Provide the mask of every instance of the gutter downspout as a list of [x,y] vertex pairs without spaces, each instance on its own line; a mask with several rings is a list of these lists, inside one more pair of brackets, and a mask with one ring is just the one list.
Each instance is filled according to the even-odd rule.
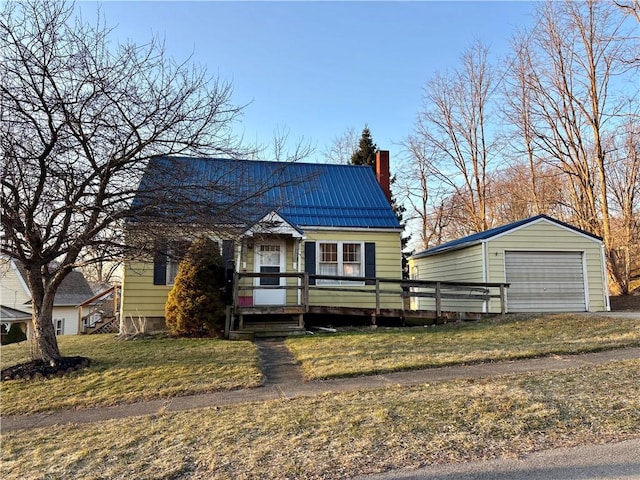
[[[482,242],[482,263],[483,283],[488,283],[487,258],[488,260],[488,247],[487,243],[484,239]],[[483,300],[483,313],[488,313],[489,309],[488,302],[491,300]]]
[[[302,244],[307,238],[303,236],[294,240],[297,242],[294,247],[297,248],[297,273],[301,273],[303,270],[301,266],[302,258],[302,247],[301,249]],[[297,302],[299,306],[302,301],[302,291],[300,287],[302,286],[301,279],[299,276],[297,279],[298,288],[297,289]]]
[[603,271],[603,292],[605,296],[605,307],[607,312],[611,311],[610,300],[610,296],[609,298],[610,293],[608,285],[607,268],[605,251],[605,247],[603,243],[601,243],[601,251]]

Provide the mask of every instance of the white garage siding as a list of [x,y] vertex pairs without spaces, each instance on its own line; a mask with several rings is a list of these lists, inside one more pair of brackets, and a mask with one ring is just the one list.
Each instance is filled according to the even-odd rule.
[[587,311],[585,288],[583,257],[583,252],[555,252],[549,251],[513,252],[505,251],[505,270],[506,280],[510,285],[507,295],[508,312],[550,312]]

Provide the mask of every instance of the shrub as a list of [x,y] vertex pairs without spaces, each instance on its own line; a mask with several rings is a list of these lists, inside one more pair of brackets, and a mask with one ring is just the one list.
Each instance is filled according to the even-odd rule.
[[22,330],[18,324],[12,323],[8,332],[2,342],[3,346],[4,345],[21,342],[26,340],[27,338],[25,334]]
[[218,335],[223,331],[225,314],[224,291],[225,282],[224,273],[224,267],[217,243],[208,238],[203,238],[194,242],[187,251],[185,256],[179,266],[178,272],[172,289],[169,294],[165,309],[166,324],[171,334],[179,336],[197,336]]

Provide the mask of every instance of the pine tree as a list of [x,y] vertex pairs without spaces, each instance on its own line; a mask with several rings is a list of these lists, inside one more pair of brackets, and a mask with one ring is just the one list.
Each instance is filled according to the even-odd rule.
[[351,163],[355,165],[370,165],[375,171],[376,157],[376,153],[378,149],[377,145],[373,142],[370,131],[367,124],[365,124],[359,144],[358,148],[351,157]]
[[[355,165],[369,165],[375,172],[376,166],[376,153],[378,149],[377,145],[373,142],[372,136],[367,124],[365,124],[359,144],[359,148],[354,153],[351,158],[351,163]],[[397,218],[404,231],[407,223],[403,221],[403,213],[407,210],[404,206],[398,203],[395,198],[392,191],[390,193],[390,203]],[[408,277],[407,266],[407,260],[403,253],[403,276]],[[403,250],[407,245],[411,235],[401,238],[401,246]],[[395,182],[396,176],[390,178],[391,187]]]
[[218,335],[224,330],[225,306],[223,295],[224,287],[224,267],[217,243],[208,238],[202,238],[193,243],[180,264],[173,288],[170,292],[165,308],[165,317],[167,326],[171,334],[181,336],[195,336]]

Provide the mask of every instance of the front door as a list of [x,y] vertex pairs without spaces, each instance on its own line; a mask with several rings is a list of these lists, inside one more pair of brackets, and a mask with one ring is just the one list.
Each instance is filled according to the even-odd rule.
[[[285,248],[284,243],[274,241],[256,244],[255,250],[255,271],[258,273],[277,273],[285,271]],[[281,277],[279,278],[256,278],[254,284],[254,305],[284,305],[286,302],[286,290],[283,288],[279,289],[275,288],[259,288],[262,287],[268,287],[285,286],[285,278]]]

